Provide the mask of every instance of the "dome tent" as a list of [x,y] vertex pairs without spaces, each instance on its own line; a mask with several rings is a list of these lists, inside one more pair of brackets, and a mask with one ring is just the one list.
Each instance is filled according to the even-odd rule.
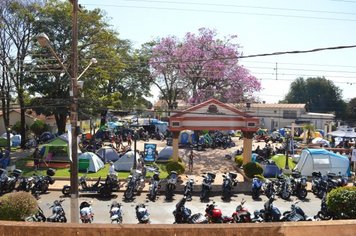
[[115,162],[116,161],[120,158],[120,156],[114,148],[107,146],[105,146],[96,151],[96,153],[104,163],[111,161]]
[[89,161],[88,171],[91,172],[96,172],[103,168],[104,168],[104,164],[100,158],[94,153],[90,152],[87,152],[80,154],[78,159],[79,161],[79,166],[81,162]]

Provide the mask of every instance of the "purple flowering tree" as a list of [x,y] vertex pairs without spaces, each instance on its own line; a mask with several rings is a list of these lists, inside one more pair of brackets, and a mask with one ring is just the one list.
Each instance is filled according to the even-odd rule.
[[201,28],[198,35],[191,33],[187,33],[181,42],[175,37],[170,37],[162,38],[157,45],[153,47],[150,63],[152,70],[153,83],[157,85],[161,92],[163,98],[167,101],[168,105],[172,104],[177,98],[186,99],[193,103],[198,103],[211,98],[215,98],[224,102],[237,103],[243,100],[244,95],[253,93],[261,89],[261,84],[255,77],[250,74],[248,70],[238,64],[238,44],[234,43],[236,36],[227,37],[223,40],[216,38],[216,32],[205,28]]

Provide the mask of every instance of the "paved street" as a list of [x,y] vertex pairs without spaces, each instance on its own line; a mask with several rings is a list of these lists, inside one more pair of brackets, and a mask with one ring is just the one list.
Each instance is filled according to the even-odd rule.
[[[156,202],[152,202],[147,199],[146,193],[142,193],[139,197],[138,195],[133,202],[123,202],[123,192],[113,194],[111,199],[99,199],[94,195],[83,195],[80,197],[79,204],[83,201],[91,201],[95,216],[94,223],[110,223],[109,214],[109,207],[112,201],[115,200],[122,203],[124,212],[123,223],[128,224],[137,224],[138,222],[135,216],[135,206],[139,203],[146,203],[150,214],[151,214],[151,223],[156,224],[170,224],[174,222],[174,218],[172,213],[175,208],[175,204],[181,199],[182,195],[180,194],[175,194],[173,202],[166,202],[164,199],[164,194],[159,196]],[[219,196],[214,196],[210,198],[211,202],[215,201],[217,205],[222,211],[224,215],[231,215],[243,197],[246,201],[245,206],[252,214],[254,210],[257,210],[263,208],[263,204],[268,199],[263,195],[260,201],[253,201],[250,195],[242,194],[235,195],[230,202],[223,202]],[[306,213],[307,215],[312,216],[316,214],[320,207],[320,199],[315,198],[313,194],[309,192],[306,200],[299,203],[299,204]],[[44,211],[45,215],[48,216],[52,213],[49,207],[53,202],[53,201],[62,197],[62,193],[59,191],[53,191],[48,194],[42,195],[40,200],[38,200],[40,206]],[[193,196],[193,201],[185,203],[187,208],[191,209],[192,213],[204,213],[206,203],[201,203],[198,196]],[[283,212],[289,209],[291,204],[297,199],[293,196],[290,201],[285,201],[281,199],[276,200],[275,205]],[[62,203],[68,219],[70,221],[70,198],[65,198],[66,200]]]

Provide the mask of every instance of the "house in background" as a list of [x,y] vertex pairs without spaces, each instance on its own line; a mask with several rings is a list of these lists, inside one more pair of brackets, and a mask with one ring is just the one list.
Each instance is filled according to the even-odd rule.
[[[12,109],[11,111],[10,109],[9,119],[9,123],[10,127],[21,121],[21,116],[20,109]],[[0,111],[0,134],[2,134],[6,132],[5,124],[4,123],[4,119],[2,111]],[[33,124],[36,118],[27,114],[25,114],[25,118],[26,126],[29,127]]]
[[251,114],[252,116],[259,117],[261,127],[271,130],[285,127],[290,126],[293,122],[297,125],[302,125],[308,123],[313,124],[316,129],[320,129],[324,130],[326,126],[333,122],[334,122],[335,116],[334,114],[322,113],[315,113],[307,112],[305,108],[306,104],[278,104],[256,103],[252,103],[249,108],[245,108],[247,112]]
[[[57,132],[57,127],[56,122],[54,116],[49,116],[47,117],[43,115],[37,115],[34,111],[30,110],[27,110],[25,114],[25,122],[27,127],[29,127],[38,119],[43,120],[50,128],[50,132],[54,133]],[[11,110],[10,111],[10,119],[9,123],[10,127],[17,123],[21,121],[21,116],[20,109],[13,109]],[[1,110],[0,113],[0,134],[6,133],[6,129],[4,123],[3,114]]]

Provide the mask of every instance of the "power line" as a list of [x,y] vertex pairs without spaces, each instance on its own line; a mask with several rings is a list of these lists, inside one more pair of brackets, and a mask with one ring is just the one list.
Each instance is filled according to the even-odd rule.
[[188,2],[167,1],[149,0],[124,0],[122,1],[131,2],[154,3],[175,4],[184,5],[188,5],[209,6],[218,7],[239,8],[247,8],[258,9],[273,10],[288,11],[305,12],[320,13],[335,14],[352,15],[356,15],[356,13],[350,12],[327,11],[317,10],[302,9],[290,8],[269,7],[254,6],[248,5],[244,5],[224,4],[216,4],[208,3]]
[[352,22],[356,21],[356,19],[339,18],[321,17],[306,16],[290,15],[277,14],[263,13],[250,13],[234,11],[221,11],[213,10],[191,9],[179,8],[157,7],[135,6],[121,5],[117,5],[109,4],[111,5],[101,4],[83,4],[88,6],[90,5],[103,7],[107,7],[128,8],[135,8],[146,9],[161,10],[176,11],[197,12],[215,13],[232,14],[250,15],[253,16],[257,15],[262,16],[278,17],[295,18],[311,19],[318,20],[323,20],[344,21],[352,21]]

